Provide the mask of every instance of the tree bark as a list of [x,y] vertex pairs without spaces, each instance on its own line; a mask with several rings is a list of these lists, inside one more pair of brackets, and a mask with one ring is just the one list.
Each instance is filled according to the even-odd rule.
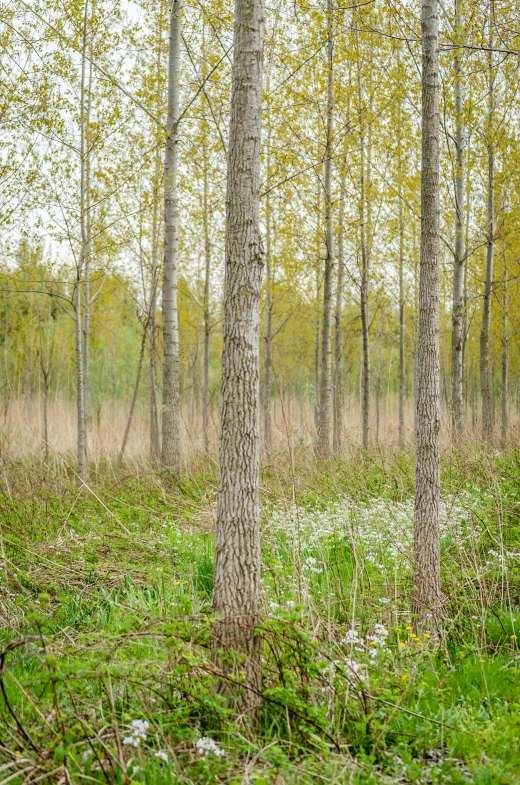
[[162,302],[163,312],[163,391],[162,414],[162,465],[171,469],[178,476],[180,471],[180,398],[177,291],[178,269],[179,218],[178,186],[177,181],[178,174],[179,108],[180,53],[181,41],[180,27],[181,0],[173,0],[170,17],[168,70],[168,105],[167,136],[165,148],[164,195],[165,211],[165,229]]
[[[465,436],[464,410],[463,345],[464,285],[465,249],[465,226],[464,137],[463,102],[463,91],[460,60],[460,51],[456,50],[454,61],[455,81],[455,151],[456,155],[455,170],[455,242],[452,307],[452,429],[455,442],[460,442]],[[462,40],[460,10],[460,0],[455,0],[455,33],[458,44]]]
[[440,210],[439,183],[439,93],[438,0],[422,0],[422,129],[421,228],[418,358],[417,429],[417,453],[414,532],[413,610],[420,620],[432,615],[434,622],[441,614],[439,505],[440,497],[440,400],[439,379],[440,369],[439,342]]
[[[258,705],[261,684],[260,643],[256,630],[260,608],[259,465],[259,341],[260,297],[264,258],[259,225],[260,171],[264,29],[264,0],[236,0],[235,11],[230,130],[229,135],[226,207],[226,242],[222,371],[221,423],[216,525],[213,613],[217,618],[213,625],[212,654],[214,661],[226,674],[244,672],[244,689],[236,691],[224,678],[221,688],[236,704],[239,713],[253,713]],[[233,653],[241,655],[241,662],[233,663]]]
[[333,15],[332,0],[327,0],[327,117],[325,163],[325,205],[326,239],[324,274],[322,331],[320,397],[317,450],[318,454],[322,457],[329,457],[331,448],[331,423],[332,384],[331,347],[332,285],[334,261],[334,238],[332,184],[332,151],[334,110],[333,33]]
[[482,441],[491,441],[493,436],[493,415],[492,394],[489,370],[489,347],[492,293],[493,282],[494,246],[494,143],[493,137],[494,129],[494,75],[493,40],[494,0],[490,0],[489,13],[488,68],[488,100],[487,133],[488,181],[487,206],[487,230],[486,263],[480,346],[480,372],[482,407]]

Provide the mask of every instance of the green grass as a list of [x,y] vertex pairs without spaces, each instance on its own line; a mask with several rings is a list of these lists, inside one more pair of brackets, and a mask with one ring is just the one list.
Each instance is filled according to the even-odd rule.
[[[262,572],[263,706],[258,726],[241,725],[217,692],[210,654],[210,607],[213,578],[213,515],[216,493],[215,471],[210,467],[177,485],[166,475],[149,471],[112,481],[98,477],[92,495],[79,494],[66,476],[45,477],[36,467],[10,466],[8,491],[0,499],[0,517],[5,561],[0,577],[1,649],[6,650],[0,711],[0,783],[62,782],[135,783],[339,783],[520,783],[518,740],[520,736],[520,563],[520,460],[518,452],[491,455],[476,451],[446,453],[443,460],[443,590],[446,598],[443,636],[439,640],[425,627],[414,640],[410,622],[410,517],[414,468],[409,455],[365,457],[323,465],[277,462],[262,470]],[[208,736],[226,754],[201,753],[196,744]],[[149,725],[136,745],[134,720],[145,720]],[[351,628],[364,640],[363,648],[344,640]]]

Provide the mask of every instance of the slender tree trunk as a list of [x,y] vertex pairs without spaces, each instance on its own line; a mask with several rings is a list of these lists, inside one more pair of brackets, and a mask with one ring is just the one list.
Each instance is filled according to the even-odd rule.
[[84,375],[85,418],[88,423],[90,403],[90,375],[89,371],[90,361],[90,275],[92,248],[91,243],[91,201],[90,197],[91,185],[91,177],[90,132],[93,68],[91,60],[89,60],[89,71],[87,92],[85,128],[85,210],[86,246],[84,259],[83,288],[83,353]]
[[226,654],[236,653],[242,656],[236,670],[244,673],[244,690],[239,692],[223,682],[223,692],[231,692],[240,713],[253,713],[258,705],[261,682],[260,641],[256,631],[260,607],[259,466],[259,343],[260,297],[264,258],[259,225],[260,169],[264,28],[264,0],[236,0],[235,11],[230,131],[229,136],[226,208],[226,245],[222,374],[221,425],[215,547],[215,578],[213,598],[213,612],[218,619],[213,625],[212,656],[218,667],[229,673],[234,668]]
[[179,103],[180,57],[181,37],[180,28],[181,0],[173,0],[170,17],[168,73],[168,103],[167,136],[165,148],[164,194],[165,212],[165,229],[162,302],[163,312],[163,394],[162,417],[162,463],[176,474],[180,475],[180,392],[177,293],[179,228],[178,175]]
[[363,130],[360,142],[361,160],[361,171],[360,218],[361,274],[360,304],[361,308],[362,340],[362,368],[361,379],[362,399],[361,403],[362,421],[362,445],[366,451],[369,446],[370,411],[370,354],[369,331],[369,258],[367,244],[365,216],[366,218],[366,195],[364,149],[364,137]]
[[489,370],[489,349],[494,253],[494,141],[493,137],[494,129],[494,73],[493,42],[494,0],[490,0],[489,12],[488,87],[487,146],[488,168],[487,221],[486,265],[480,346],[480,372],[482,407],[482,440],[491,442],[493,434],[492,394]]
[[[161,153],[159,144],[156,144],[154,160],[152,222],[152,243],[151,266],[149,320],[150,359],[149,372],[149,422],[150,458],[152,462],[158,461],[161,454],[160,443],[159,420],[157,398],[157,367],[158,355],[157,300],[159,265],[159,240],[160,230],[159,201],[159,193],[161,177]],[[156,76],[157,84],[160,84],[161,66],[161,46],[157,45]],[[160,91],[158,89],[157,102],[157,112],[160,113],[161,101]],[[161,34],[160,23],[157,35],[159,41]]]
[[509,384],[509,342],[508,335],[509,309],[507,267],[504,274],[504,285],[502,309],[502,360],[501,369],[502,373],[501,380],[501,432],[502,442],[506,443],[508,435],[509,425],[509,411],[508,406]]
[[343,348],[342,325],[342,314],[344,279],[344,209],[346,194],[346,162],[343,160],[341,174],[339,216],[339,234],[338,239],[336,300],[335,319],[334,354],[334,412],[333,435],[333,451],[337,454],[341,453],[343,448],[343,417],[342,404],[343,400],[342,381],[342,366]]
[[317,450],[320,457],[329,457],[331,448],[331,415],[332,393],[331,348],[332,289],[334,258],[334,237],[332,183],[332,157],[334,94],[333,50],[334,46],[333,35],[333,15],[332,0],[327,0],[327,62],[328,68],[327,91],[327,120],[325,162],[325,205],[326,239],[324,274],[321,364],[320,397]]
[[405,437],[405,413],[406,391],[405,346],[405,303],[404,280],[404,234],[403,201],[400,197],[399,206],[399,391],[398,414],[398,435],[399,449],[404,449]]
[[87,478],[87,448],[83,349],[82,310],[82,277],[84,266],[88,253],[88,240],[86,224],[86,182],[85,171],[86,167],[85,132],[85,94],[88,15],[88,2],[86,2],[84,12],[83,46],[82,53],[81,78],[80,135],[80,225],[81,237],[79,258],[76,273],[75,302],[76,377],[77,433],[77,451],[78,477],[80,485],[85,485]]
[[143,328],[143,333],[136,377],[136,381],[134,387],[129,414],[118,459],[118,463],[121,464],[123,460],[125,451],[132,422],[139,389],[140,380],[147,338],[147,324]]
[[209,392],[209,363],[211,330],[210,311],[210,286],[211,264],[211,251],[209,231],[209,213],[208,152],[207,143],[205,138],[203,148],[204,161],[203,184],[203,212],[205,263],[204,286],[204,336],[203,359],[203,385],[202,408],[204,450],[207,455],[209,451],[209,409],[210,405]]
[[[460,442],[464,437],[463,350],[464,278],[465,256],[464,228],[465,216],[464,147],[463,92],[460,59],[460,51],[456,50],[454,61],[455,81],[455,151],[456,155],[455,172],[455,243],[452,308],[452,421],[453,437],[456,442]],[[457,42],[461,42],[460,0],[455,0],[455,31]]]
[[263,413],[264,435],[264,445],[267,455],[271,454],[272,442],[271,401],[272,344],[273,297],[273,292],[271,248],[271,211],[269,193],[266,197],[266,255],[265,255],[267,279],[266,294],[266,334],[263,394]]
[[439,506],[440,496],[440,397],[439,384],[440,364],[439,360],[440,244],[439,147],[439,93],[438,0],[422,0],[422,141],[421,194],[421,240],[418,356],[417,435],[417,457],[414,525],[414,540],[413,609],[419,619],[426,619],[430,613],[434,621],[439,618],[441,611]]

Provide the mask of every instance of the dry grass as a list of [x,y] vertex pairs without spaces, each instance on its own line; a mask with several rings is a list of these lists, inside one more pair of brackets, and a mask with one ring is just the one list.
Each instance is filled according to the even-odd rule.
[[[35,395],[31,400],[21,397],[11,400],[0,421],[0,453],[12,460],[41,458],[45,451],[43,420],[43,401]],[[312,405],[308,401],[300,402],[297,398],[275,399],[272,406],[273,456],[290,453],[312,451],[316,433]],[[88,426],[88,443],[89,459],[95,463],[105,458],[117,460],[128,415],[128,408],[107,399],[99,412],[90,418]],[[74,402],[57,396],[50,399],[48,412],[49,432],[49,450],[52,455],[72,460],[76,450],[76,411]],[[397,396],[389,395],[380,402],[378,429],[375,401],[372,406],[372,445],[375,450],[395,450],[398,443],[398,417]],[[184,459],[187,464],[204,455],[201,413],[189,404],[182,408],[182,439]],[[150,454],[149,423],[147,412],[136,410],[129,435],[124,458],[127,462],[142,463],[148,460]],[[343,416],[346,455],[357,451],[361,442],[360,409],[357,400],[346,400]],[[217,452],[219,413],[217,404],[211,411],[209,459],[216,459]],[[412,444],[414,429],[413,400],[408,399],[406,409],[406,441]],[[517,411],[511,413],[509,440],[514,445],[520,437],[520,422]],[[444,410],[442,414],[442,439],[444,448],[450,445],[450,415]],[[467,420],[467,442],[478,443],[480,435],[480,423]],[[501,438],[497,424],[496,439]]]

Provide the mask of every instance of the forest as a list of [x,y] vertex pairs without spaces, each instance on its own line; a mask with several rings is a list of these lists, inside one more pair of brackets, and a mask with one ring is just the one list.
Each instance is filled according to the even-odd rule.
[[520,246],[520,5],[508,0],[196,0],[0,0],[0,785],[211,785],[380,785],[520,785]]

